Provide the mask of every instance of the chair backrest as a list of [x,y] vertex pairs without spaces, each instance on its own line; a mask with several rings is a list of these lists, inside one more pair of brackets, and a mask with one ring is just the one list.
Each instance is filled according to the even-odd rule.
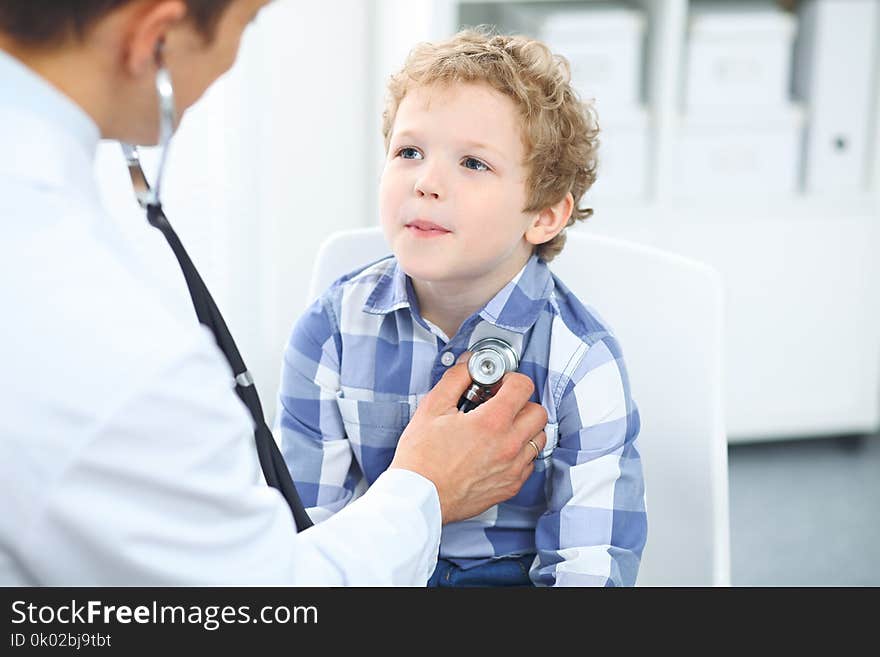
[[[633,395],[641,414],[642,426],[639,443],[645,475],[648,517],[648,539],[638,579],[639,586],[705,586],[730,585],[729,524],[727,446],[722,407],[722,290],[719,275],[706,265],[652,248],[571,230],[564,251],[551,263],[551,269],[585,304],[596,310],[620,340],[629,372]],[[329,237],[319,250],[310,288],[310,298],[315,298],[339,276],[390,253],[378,227],[340,232]]]

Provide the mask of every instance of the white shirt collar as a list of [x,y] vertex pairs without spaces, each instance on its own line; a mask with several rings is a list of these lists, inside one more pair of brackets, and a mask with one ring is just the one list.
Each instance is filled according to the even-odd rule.
[[76,103],[9,54],[0,49],[0,141],[3,145],[3,152],[0,158],[0,175],[16,177],[26,181],[41,183],[50,187],[74,188],[93,197],[96,193],[93,168],[95,155],[100,136],[99,127]]

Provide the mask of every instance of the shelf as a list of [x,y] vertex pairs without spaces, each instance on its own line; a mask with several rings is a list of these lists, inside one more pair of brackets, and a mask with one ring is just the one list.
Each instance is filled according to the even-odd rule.
[[[684,147],[685,135],[699,115],[683,111],[689,22],[692,9],[712,4],[699,0],[635,0],[630,2],[600,3],[641,8],[647,20],[647,33],[644,44],[643,99],[648,116],[648,145],[644,155],[648,170],[643,198],[646,205],[693,204],[688,198],[675,190],[681,186],[702,187],[701,183],[678,179],[682,170],[680,149]],[[589,6],[596,3],[590,0],[565,0],[561,2],[542,2],[510,0],[439,0],[434,6],[442,6],[449,22],[443,36],[448,36],[464,24],[495,23],[503,31],[510,31],[504,23],[503,7],[520,5],[553,7]],[[868,152],[860,192],[880,198],[880,46],[874,56],[876,62],[870,110],[871,123],[865,136]],[[782,177],[784,168],[766,161],[767,173],[752,176],[756,180],[768,180],[773,173],[800,189],[804,184],[802,155],[788,155],[790,173]],[[773,114],[783,115],[781,129],[790,131],[785,144],[796,150],[801,130],[796,124],[810,119],[809,106],[804,106],[801,119],[784,119],[784,113],[795,112],[796,105],[779,107]],[[753,158],[761,138],[756,126],[753,139],[753,152],[747,152],[747,141],[738,146],[741,153],[731,152],[728,159]],[[598,98],[600,123],[615,123],[614,111],[603,109]],[[839,204],[849,206],[853,191],[846,189],[837,194]],[[741,123],[744,112],[735,109],[730,116]],[[713,200],[721,197],[735,203],[732,195],[712,193]],[[757,121],[770,110],[751,110]],[[800,211],[803,204],[796,200],[792,202],[793,211]],[[736,193],[749,196],[748,190],[737,186]],[[616,204],[620,200],[610,197],[603,200]],[[597,185],[603,182],[601,168]],[[732,3],[748,6],[755,3]],[[785,128],[785,120],[789,121],[790,128]],[[724,142],[713,147],[724,148]]]

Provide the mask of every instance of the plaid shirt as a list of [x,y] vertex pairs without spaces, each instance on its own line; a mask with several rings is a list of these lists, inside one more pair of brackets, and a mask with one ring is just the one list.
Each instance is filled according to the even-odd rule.
[[643,476],[637,441],[640,424],[619,345],[606,326],[555,277],[544,262],[533,256],[520,273],[450,338],[420,315],[411,282],[391,256],[337,280],[297,322],[285,352],[276,431],[298,490],[313,519],[319,523],[351,502],[389,466],[400,436],[420,401],[467,347],[475,327],[484,322],[524,336],[519,370],[536,383],[532,401],[542,404],[548,414],[547,445],[532,474],[517,495],[474,518],[444,525],[439,555],[468,568],[496,557],[537,553],[529,576],[537,585],[634,585],[647,532]]

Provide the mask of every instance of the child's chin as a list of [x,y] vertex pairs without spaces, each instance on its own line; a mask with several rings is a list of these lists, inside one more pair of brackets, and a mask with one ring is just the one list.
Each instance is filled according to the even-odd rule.
[[398,261],[406,274],[412,278],[424,281],[440,281],[450,277],[450,273],[446,267],[440,263],[434,263],[427,259],[416,254],[410,255],[397,255]]

